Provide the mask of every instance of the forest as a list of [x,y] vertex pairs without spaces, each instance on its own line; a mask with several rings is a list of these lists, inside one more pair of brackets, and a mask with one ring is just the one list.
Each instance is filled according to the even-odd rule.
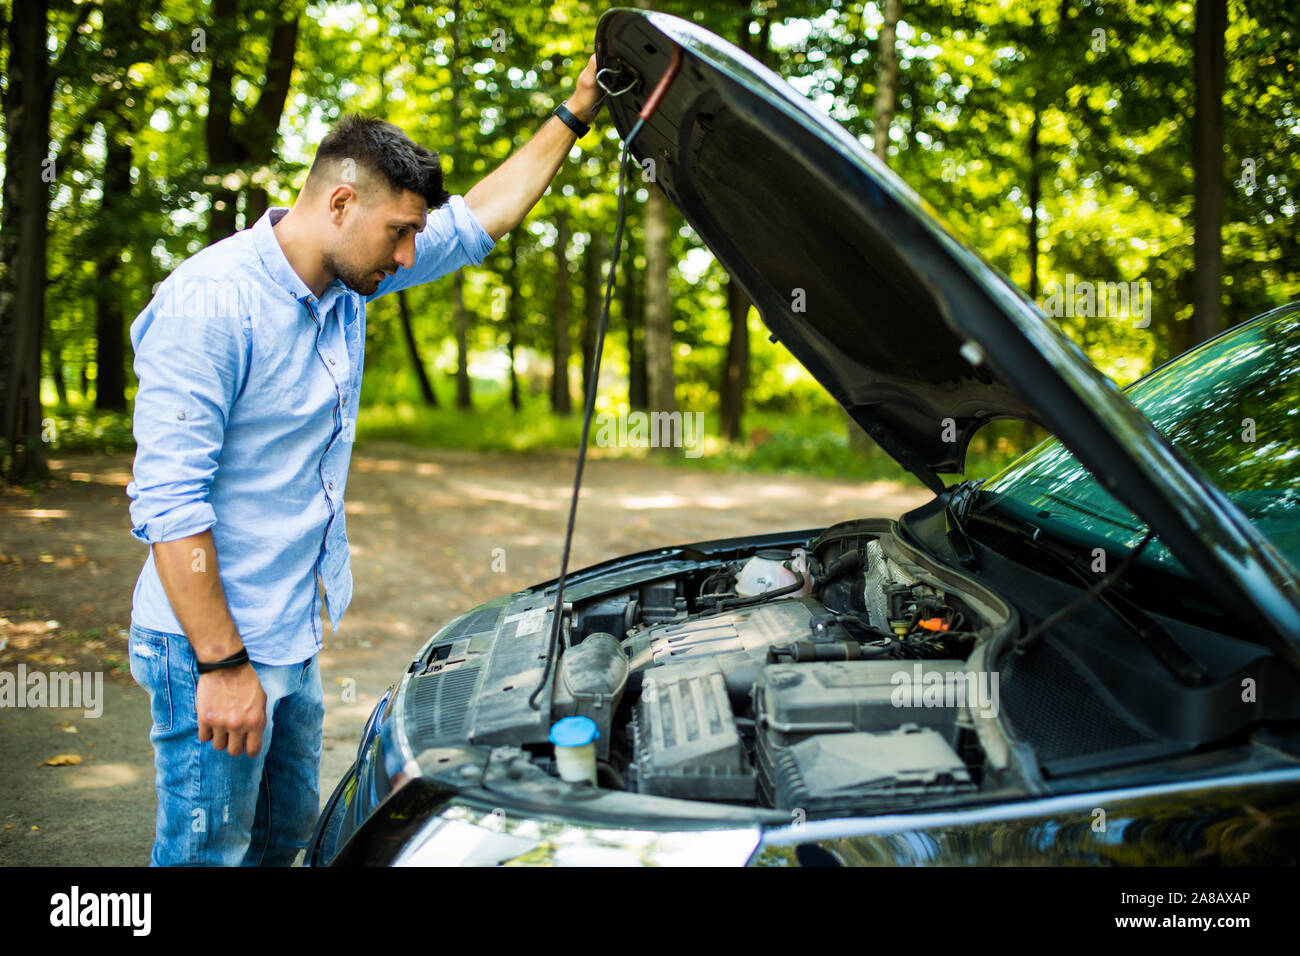
[[[1289,0],[978,0],[658,1],[653,8],[694,20],[772,69],[875,152],[927,201],[934,214],[1036,300],[1106,375],[1123,385],[1220,331],[1300,296],[1300,109],[1300,6]],[[3,197],[0,218],[0,469],[10,481],[40,480],[59,451],[130,451],[134,382],[129,327],[164,276],[203,247],[252,225],[269,206],[291,206],[319,140],[344,113],[383,116],[440,155],[449,191],[461,194],[523,144],[570,92],[590,54],[603,6],[587,2],[268,2],[264,0],[8,0],[3,7]],[[381,437],[430,446],[521,452],[577,445],[614,225],[620,140],[604,112],[573,150],[544,198],[481,264],[371,305],[358,443]],[[686,465],[912,480],[862,433],[766,329],[740,289],[654,184],[633,180],[596,409],[608,417],[643,409],[700,417],[696,454],[604,447],[599,453],[650,454]],[[997,422],[975,439],[968,473],[986,473],[1042,437],[1033,426]],[[1079,289],[1112,308],[1074,309]]]

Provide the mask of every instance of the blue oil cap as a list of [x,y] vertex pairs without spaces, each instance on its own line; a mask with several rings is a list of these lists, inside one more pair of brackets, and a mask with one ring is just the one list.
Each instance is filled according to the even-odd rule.
[[595,741],[600,735],[596,724],[592,719],[582,716],[565,717],[553,724],[549,737],[550,742],[557,746],[566,747],[579,747],[587,745]]

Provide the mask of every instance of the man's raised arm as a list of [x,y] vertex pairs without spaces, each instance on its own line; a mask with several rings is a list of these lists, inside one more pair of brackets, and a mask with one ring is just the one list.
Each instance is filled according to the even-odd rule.
[[[494,241],[514,228],[543,195],[575,141],[576,135],[559,117],[551,116],[530,140],[466,193],[465,202]],[[600,91],[595,80],[596,62],[594,54],[578,79],[576,91],[564,104],[579,120],[588,124],[593,118]]]

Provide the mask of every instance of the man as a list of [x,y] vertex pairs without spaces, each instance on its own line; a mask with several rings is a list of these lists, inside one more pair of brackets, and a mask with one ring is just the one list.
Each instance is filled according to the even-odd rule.
[[518,224],[543,193],[599,104],[593,56],[569,99],[532,139],[462,197],[446,194],[437,157],[383,121],[348,117],[322,141],[302,191],[291,209],[271,208],[254,226],[209,247],[183,263],[165,280],[130,329],[139,386],[133,411],[137,450],[129,495],[133,536],[151,546],[134,591],[129,645],[132,676],[150,693],[158,804],[151,865],[289,865],[307,841],[319,809],[319,770],[323,709],[317,654],[322,645],[317,597],[323,591],[332,629],[336,631],[353,593],[343,501],[361,386],[367,301],[482,261],[497,239]]

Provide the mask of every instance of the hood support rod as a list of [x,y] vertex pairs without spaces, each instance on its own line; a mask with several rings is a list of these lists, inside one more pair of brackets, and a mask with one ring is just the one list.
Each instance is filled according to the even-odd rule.
[[[592,373],[586,397],[582,434],[562,556],[560,573],[556,583],[556,592],[545,664],[541,680],[528,699],[529,706],[536,710],[541,709],[536,699],[548,685],[554,660],[564,605],[564,591],[579,496],[595,403],[604,341],[625,221],[626,174],[632,141],[655,111],[682,65],[683,55],[680,46],[674,44],[673,57],[668,67],[638,114],[638,118],[624,141],[619,163],[618,216],[604,299],[595,342]],[[632,87],[626,88],[608,95],[621,95]]]

